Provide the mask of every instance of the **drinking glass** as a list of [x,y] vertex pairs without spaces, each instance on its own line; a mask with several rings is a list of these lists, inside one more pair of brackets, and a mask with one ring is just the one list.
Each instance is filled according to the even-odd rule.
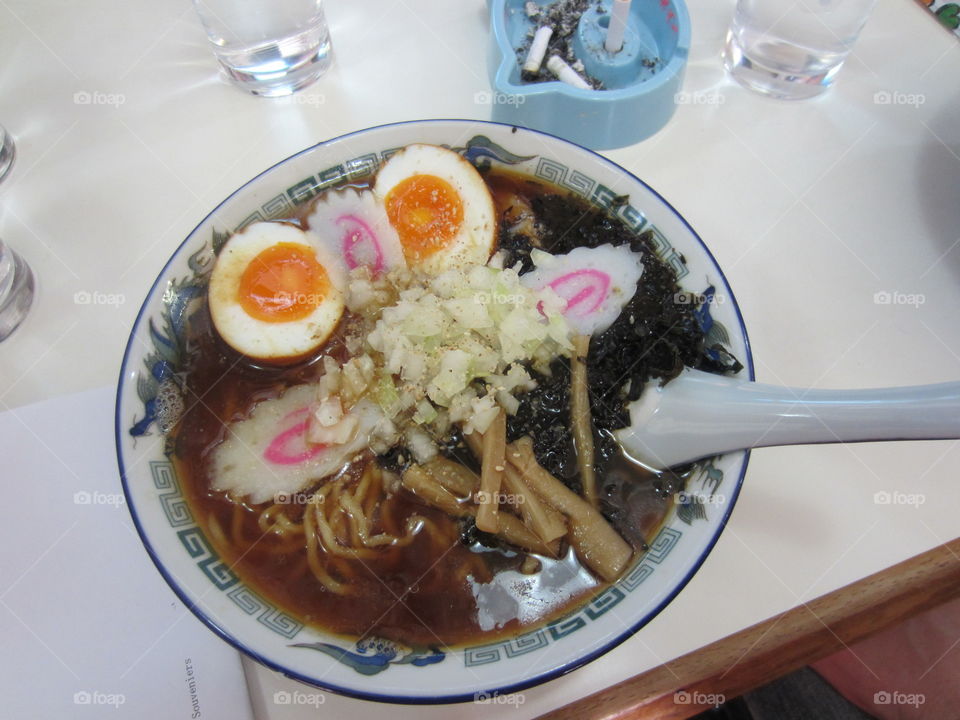
[[192,0],[224,75],[237,86],[254,94],[268,97],[288,95],[314,82],[328,69],[332,60],[332,46],[321,0]]
[[0,181],[4,178],[9,171],[15,159],[15,146],[12,136],[0,125]]
[[34,295],[34,279],[32,271],[22,258],[8,247],[0,239],[0,341],[6,339],[25,318],[31,306]]
[[[6,246],[0,238],[0,341],[6,339],[23,320],[30,308],[34,294],[34,278],[31,270],[22,258]],[[0,181],[7,175],[14,161],[15,155],[15,146],[12,136],[0,125]]]
[[859,35],[876,0],[738,0],[734,17],[727,35],[723,58],[725,67],[736,80],[750,89],[781,99],[802,99],[821,94],[831,85]]

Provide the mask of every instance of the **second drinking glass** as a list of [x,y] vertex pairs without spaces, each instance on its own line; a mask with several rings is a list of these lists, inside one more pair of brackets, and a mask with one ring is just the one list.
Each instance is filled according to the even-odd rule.
[[876,0],[738,0],[734,18],[728,33],[724,53],[724,65],[737,81],[749,88],[774,97],[786,99],[802,99],[821,94],[831,85],[859,35]]

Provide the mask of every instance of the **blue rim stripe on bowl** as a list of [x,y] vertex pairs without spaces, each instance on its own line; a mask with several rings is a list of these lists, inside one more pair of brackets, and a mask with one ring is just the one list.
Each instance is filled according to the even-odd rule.
[[[316,144],[284,158],[249,180],[229,195],[201,220],[178,246],[158,273],[139,310],[126,345],[120,371],[115,408],[115,439],[119,472],[123,489],[132,520],[148,554],[161,575],[180,600],[198,619],[223,640],[261,664],[294,680],[342,695],[359,699],[400,704],[446,704],[473,701],[479,693],[503,695],[532,687],[560,677],[590,662],[624,642],[658,615],[688,583],[709,555],[730,518],[740,492],[749,461],[750,451],[744,451],[742,467],[716,531],[701,554],[671,592],[658,604],[635,623],[599,648],[562,666],[515,684],[486,689],[469,694],[425,696],[393,695],[359,691],[331,683],[321,683],[291,670],[263,656],[236,639],[199,608],[165,568],[145,533],[129,488],[123,457],[121,407],[135,329],[139,326],[161,279],[184,247],[199,229],[228,201],[275,168],[318,147],[374,130],[409,125],[456,124],[490,126],[511,129],[511,125],[471,119],[435,119],[390,123],[344,134]],[[653,188],[632,173],[596,152],[549,133],[527,128],[521,128],[526,132],[551,138],[584,150],[603,164],[629,176],[657,198],[689,230],[713,265],[732,303],[745,346],[745,365],[750,381],[755,379],[751,346],[740,308],[723,272],[710,250],[682,215]]]

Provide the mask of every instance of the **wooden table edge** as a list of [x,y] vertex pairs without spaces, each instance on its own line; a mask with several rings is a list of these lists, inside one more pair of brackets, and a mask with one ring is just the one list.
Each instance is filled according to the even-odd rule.
[[710,698],[733,698],[815,661],[908,618],[960,596],[960,537],[867,577],[777,615],[678,658],[541,716],[550,719],[604,720],[681,720],[713,707]]

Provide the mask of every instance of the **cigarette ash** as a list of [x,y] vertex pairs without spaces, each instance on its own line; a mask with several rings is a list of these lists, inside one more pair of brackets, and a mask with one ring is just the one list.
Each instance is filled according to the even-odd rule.
[[[581,59],[575,55],[572,45],[572,38],[578,27],[581,16],[595,0],[560,0],[548,6],[543,7],[530,0],[525,3],[525,13],[534,25],[527,32],[524,42],[517,50],[518,63],[521,68],[521,80],[526,83],[554,82],[558,78],[548,69],[546,59],[555,54],[561,58],[595,90],[605,89],[604,83],[587,72]],[[537,30],[542,27],[551,27],[553,31],[544,56],[544,61],[537,72],[531,72],[523,68],[528,53]],[[661,58],[655,56],[640,60],[643,68],[652,74],[663,64]]]
[[[526,3],[525,10],[528,17],[535,25],[528,31],[526,39],[518,50],[518,62],[522,67],[536,31],[539,27],[548,26],[553,28],[553,33],[548,44],[545,59],[555,54],[563,59],[595,89],[603,89],[603,83],[586,73],[583,63],[573,52],[572,39],[582,15],[590,4],[590,0],[559,0],[545,8],[532,1]],[[545,61],[538,72],[522,71],[521,78],[524,82],[533,83],[553,81],[557,79],[547,68]]]

